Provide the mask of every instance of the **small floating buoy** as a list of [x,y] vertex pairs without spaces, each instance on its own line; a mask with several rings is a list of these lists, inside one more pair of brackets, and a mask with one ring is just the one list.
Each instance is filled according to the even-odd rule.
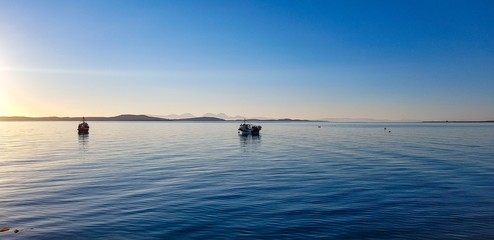
[[391,133],[391,130],[389,130],[389,133]]
[[385,126],[384,130],[388,129],[386,128]]

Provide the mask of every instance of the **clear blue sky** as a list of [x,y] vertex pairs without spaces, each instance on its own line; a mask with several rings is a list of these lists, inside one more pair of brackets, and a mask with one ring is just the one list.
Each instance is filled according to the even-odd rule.
[[110,116],[126,113],[162,115],[188,113],[199,116],[208,112],[251,117],[283,117],[312,119],[331,118],[354,118],[434,120],[494,120],[494,1],[287,1],[213,1],[142,1],[108,0],[100,1],[2,0],[0,4],[0,115],[56,116]]

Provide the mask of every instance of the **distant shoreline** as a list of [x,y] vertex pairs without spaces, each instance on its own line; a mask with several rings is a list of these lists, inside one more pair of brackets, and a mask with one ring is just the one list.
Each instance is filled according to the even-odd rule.
[[[201,121],[217,122],[226,121],[243,121],[243,119],[230,120],[226,120],[221,118],[213,117],[195,117],[191,118],[171,119],[156,117],[152,117],[145,115],[135,115],[127,114],[111,117],[85,117],[86,121],[163,121],[170,122],[177,121],[175,122],[182,121],[192,122]],[[83,119],[80,117],[58,117],[54,116],[50,117],[29,117],[19,116],[7,117],[3,116],[5,117],[0,117],[0,121],[80,121]],[[310,120],[293,119],[286,118],[282,119],[269,119],[265,120],[257,119],[244,119],[247,121],[280,122],[326,122],[328,121]]]
[[422,121],[422,123],[494,123],[494,120],[490,120],[488,121]]
[[[243,121],[245,119],[238,119],[228,120],[216,117],[198,117],[173,119],[158,117],[153,117],[145,115],[123,114],[125,115],[121,115],[110,117],[84,117],[88,121],[144,121],[155,122],[159,121],[166,122],[233,122]],[[444,123],[450,124],[459,123],[494,123],[494,120],[480,121],[473,120],[469,121],[395,121],[342,121],[320,120],[290,119],[291,118],[275,119],[259,119],[254,118],[245,120],[251,122],[326,122],[357,123],[439,123],[437,124]],[[0,122],[15,121],[81,121],[82,117],[58,117],[54,116],[48,117],[35,117],[13,116],[0,116]]]

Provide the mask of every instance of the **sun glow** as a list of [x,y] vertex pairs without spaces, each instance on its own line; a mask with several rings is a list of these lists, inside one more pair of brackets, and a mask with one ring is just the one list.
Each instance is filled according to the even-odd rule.
[[[7,84],[6,80],[0,80],[0,116],[9,116],[13,113],[12,104],[10,103],[10,99],[8,95],[7,96],[8,91]],[[3,72],[0,72],[0,77],[4,79],[5,75]]]
[[[0,70],[0,116],[24,116],[29,112],[22,106],[17,99],[18,95],[17,92],[17,88],[14,80],[10,79],[8,73]],[[10,80],[4,80],[8,78]]]
[[[11,98],[9,95],[10,86],[12,81],[8,79],[12,76],[10,76],[7,70],[8,68],[4,65],[5,61],[2,59],[0,59],[0,116],[11,116],[14,112],[14,110],[11,102]],[[0,51],[1,52],[3,53],[5,51]]]
[[4,91],[4,87],[2,82],[0,79],[0,116],[8,116],[10,111],[8,102],[7,101],[6,93]]

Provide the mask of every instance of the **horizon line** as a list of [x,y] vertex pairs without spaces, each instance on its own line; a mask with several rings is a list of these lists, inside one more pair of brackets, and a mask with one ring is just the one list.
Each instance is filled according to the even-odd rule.
[[[494,122],[494,120],[395,120],[383,119],[361,118],[341,118],[341,117],[313,119],[289,118],[285,117],[281,118],[251,117],[253,118],[243,118],[248,120],[269,121],[302,121],[347,122],[386,122],[390,123],[397,122],[408,122],[412,123],[416,122],[431,123],[447,123],[490,122]],[[13,118],[19,118],[36,119],[33,121],[43,121],[43,119],[55,118],[60,119],[68,119],[65,121],[74,121],[78,118],[99,118],[103,119],[107,118],[130,117],[139,117],[151,118],[147,120],[117,120],[120,121],[152,121],[153,117],[157,121],[161,121],[158,119],[173,121],[177,121],[190,119],[209,118],[215,118],[219,120],[230,121],[244,120],[242,118],[228,117],[228,119],[219,117],[207,116],[209,113],[201,117],[197,117],[191,114],[190,115],[194,117],[176,118],[167,118],[163,116],[144,114],[122,114],[114,116],[92,116],[88,117],[82,116],[65,116],[61,117],[57,116],[41,116],[43,117],[35,116],[0,116],[0,121],[7,121]],[[179,116],[181,114],[168,114],[171,115],[175,115]],[[221,115],[219,114],[210,114],[213,115]],[[91,120],[94,121],[101,121],[99,120]],[[10,121],[16,121],[15,119]]]

